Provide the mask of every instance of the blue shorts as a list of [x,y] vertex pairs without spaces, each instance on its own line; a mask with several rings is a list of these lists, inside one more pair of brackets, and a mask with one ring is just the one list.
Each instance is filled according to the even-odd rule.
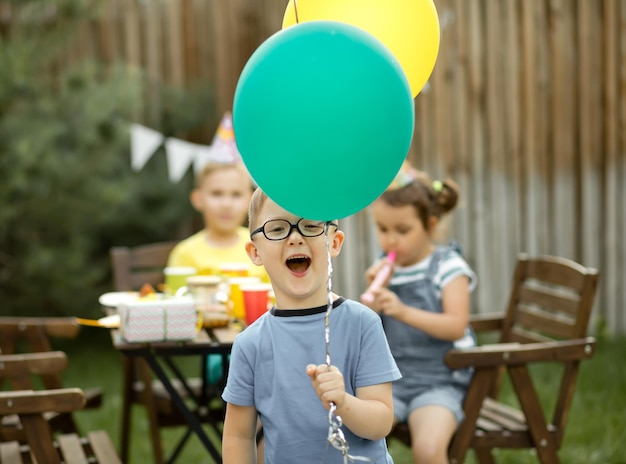
[[433,405],[437,405],[442,406],[450,410],[454,415],[458,424],[464,419],[463,404],[466,392],[466,388],[461,388],[451,385],[442,385],[428,388],[419,393],[407,403],[401,400],[395,396],[393,397],[394,413],[399,422],[407,422],[409,414],[414,410],[424,406]]

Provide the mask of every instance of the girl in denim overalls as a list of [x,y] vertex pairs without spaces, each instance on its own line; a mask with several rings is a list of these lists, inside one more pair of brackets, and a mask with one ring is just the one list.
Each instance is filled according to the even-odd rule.
[[[405,165],[390,187],[372,205],[371,212],[376,225],[378,240],[385,254],[394,251],[396,255],[393,272],[387,286],[375,291],[375,299],[369,306],[381,315],[390,347],[403,377],[393,384],[394,405],[396,421],[408,423],[411,434],[413,456],[416,463],[447,463],[447,449],[451,438],[463,416],[463,401],[471,376],[470,370],[451,370],[444,363],[445,352],[454,347],[474,346],[475,338],[468,324],[471,291],[475,287],[476,276],[454,246],[438,247],[434,242],[435,231],[441,217],[455,207],[458,197],[458,187],[450,180],[433,182],[425,173],[418,172]],[[367,270],[366,279],[371,282],[382,266],[390,264],[384,257]]]

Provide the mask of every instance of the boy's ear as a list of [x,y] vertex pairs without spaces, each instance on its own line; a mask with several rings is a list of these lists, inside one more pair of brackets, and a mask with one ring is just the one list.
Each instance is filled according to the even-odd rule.
[[335,257],[338,256],[341,250],[342,246],[344,242],[345,236],[344,232],[340,230],[337,230],[334,234],[332,239],[331,250],[331,257]]
[[195,188],[191,191],[190,196],[190,201],[193,207],[198,211],[202,211],[203,209],[202,199],[200,190],[196,188]]
[[255,244],[251,239],[250,241],[246,242],[245,247],[245,249],[249,257],[253,264],[260,266],[263,264],[257,248]]

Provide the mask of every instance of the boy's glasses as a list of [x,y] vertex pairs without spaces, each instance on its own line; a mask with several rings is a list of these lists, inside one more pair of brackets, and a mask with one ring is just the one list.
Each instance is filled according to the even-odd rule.
[[294,224],[282,219],[272,220],[267,221],[260,227],[251,232],[250,238],[261,232],[268,240],[277,241],[286,239],[295,228],[303,237],[317,237],[324,233],[326,224],[338,228],[338,224],[331,222],[318,221],[301,218]]

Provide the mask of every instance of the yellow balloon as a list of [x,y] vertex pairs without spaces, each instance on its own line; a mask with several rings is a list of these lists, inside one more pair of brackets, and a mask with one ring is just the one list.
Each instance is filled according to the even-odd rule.
[[439,22],[436,8],[432,0],[296,0],[297,18],[293,0],[289,0],[283,19],[282,29],[298,23],[316,20],[329,20],[347,23],[369,32],[385,45],[395,56],[405,72],[414,97],[419,93],[426,83],[434,67],[439,49],[440,35]]

